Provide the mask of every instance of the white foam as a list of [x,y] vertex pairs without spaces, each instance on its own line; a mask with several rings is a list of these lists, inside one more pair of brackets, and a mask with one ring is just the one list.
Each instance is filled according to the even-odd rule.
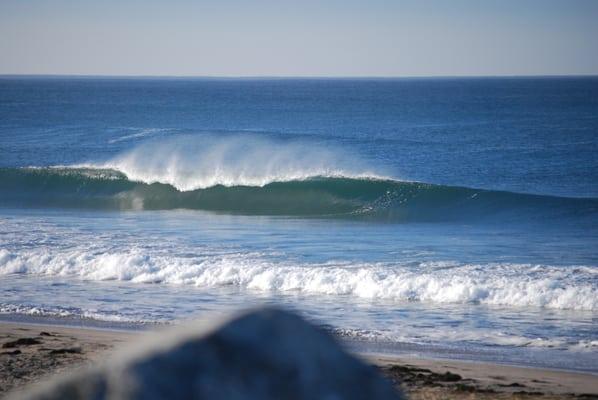
[[112,169],[122,172],[131,180],[149,183],[160,183],[169,184],[182,191],[188,191],[220,185],[229,186],[263,186],[272,182],[280,182],[305,179],[318,176],[330,177],[383,178],[383,176],[372,172],[365,162],[354,155],[348,154],[338,149],[328,149],[317,143],[286,142],[270,140],[262,136],[245,134],[233,136],[180,136],[143,143],[105,162],[80,164],[72,167]]
[[88,319],[107,322],[145,324],[165,323],[166,321],[147,320],[145,319],[130,317],[112,312],[112,313],[95,310],[90,310],[77,308],[47,307],[28,305],[4,303],[0,303],[0,314],[14,314],[30,316],[64,318],[75,319]]
[[16,252],[0,249],[0,274],[34,274],[56,276],[71,276],[95,280],[116,280],[146,283],[190,284],[205,287],[235,286],[241,289],[268,292],[294,292],[315,295],[335,295],[396,301],[416,301],[436,303],[477,303],[495,306],[520,307],[538,307],[598,311],[598,283],[595,278],[597,267],[587,266],[580,268],[522,264],[483,264],[424,263],[403,265],[395,263],[353,263],[331,262],[323,264],[305,264],[273,261],[269,258],[256,253],[239,253],[190,257],[180,257],[161,254],[150,255],[138,248],[115,252],[105,251],[97,252],[79,249],[56,251],[46,247]]
[[359,341],[396,343],[414,343],[422,345],[428,345],[432,343],[467,343],[490,344],[500,346],[535,348],[545,348],[581,352],[592,352],[598,349],[598,341],[586,340],[577,340],[569,338],[559,337],[548,338],[527,336],[511,332],[477,326],[473,329],[469,326],[450,327],[444,326],[441,330],[435,324],[429,327],[413,326],[404,323],[397,331],[383,332],[373,330],[353,329],[333,329],[332,332],[336,335]]

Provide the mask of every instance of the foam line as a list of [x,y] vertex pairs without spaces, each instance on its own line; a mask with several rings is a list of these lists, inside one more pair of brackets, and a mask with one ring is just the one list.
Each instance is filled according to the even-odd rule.
[[138,248],[127,252],[91,252],[81,249],[59,252],[48,249],[23,250],[15,253],[0,248],[0,274],[29,274],[77,277],[94,280],[116,280],[143,283],[185,284],[206,287],[236,286],[240,289],[268,292],[295,292],[318,295],[352,296],[369,299],[384,299],[396,301],[417,301],[435,303],[474,303],[513,307],[538,307],[598,311],[598,267],[587,266],[573,267],[555,267],[543,265],[511,264],[486,264],[421,263],[415,266],[389,263],[356,263],[298,264],[274,262],[257,254],[238,254],[199,257],[194,258],[147,254]]

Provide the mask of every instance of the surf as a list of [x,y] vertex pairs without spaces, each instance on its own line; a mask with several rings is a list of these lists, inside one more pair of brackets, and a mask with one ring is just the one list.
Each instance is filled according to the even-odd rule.
[[273,180],[259,185],[238,184],[227,186],[221,183],[199,189],[181,190],[169,183],[158,182],[148,183],[131,179],[123,172],[115,169],[48,167],[44,168],[0,168],[0,205],[11,206],[76,208],[111,210],[164,210],[183,209],[200,210],[230,214],[374,219],[390,221],[435,221],[498,216],[514,212],[529,215],[595,214],[598,209],[598,200],[554,197],[413,182],[367,177],[325,176],[320,175],[282,181]]
[[187,209],[232,214],[363,219],[395,222],[414,221],[468,220],[509,215],[518,218],[597,214],[598,199],[580,199],[518,193],[407,181],[390,177],[382,167],[372,168],[367,161],[340,148],[303,140],[284,141],[248,134],[244,135],[178,135],[171,138],[145,141],[106,160],[63,166],[11,168],[0,168],[0,205],[7,206],[78,208],[108,210],[162,210]]
[[70,167],[98,170],[114,170],[120,172],[130,180],[149,184],[156,183],[167,184],[182,192],[221,186],[229,187],[240,186],[264,186],[271,183],[303,180],[316,177],[377,178],[384,178],[388,176],[373,169],[366,160],[338,146],[332,147],[321,142],[301,140],[277,140],[254,134],[225,134],[219,135],[203,134],[201,135],[177,135],[166,139],[148,140],[105,161],[78,164]]
[[208,251],[189,257],[189,251],[161,253],[133,245],[129,249],[92,251],[85,244],[65,251],[50,247],[10,251],[0,248],[0,276],[15,274],[43,276],[75,277],[96,281],[125,281],[134,283],[188,285],[206,288],[232,287],[241,290],[276,293],[300,293],[308,295],[349,296],[356,298],[386,300],[396,302],[417,302],[443,304],[483,304],[491,306],[548,308],[592,311],[598,309],[598,289],[595,278],[598,268],[593,266],[573,266],[566,268],[556,266],[503,263],[481,264],[465,264],[445,261],[409,263],[395,262],[390,263],[352,262],[298,263],[286,260],[276,261],[263,254],[238,253],[212,254]]

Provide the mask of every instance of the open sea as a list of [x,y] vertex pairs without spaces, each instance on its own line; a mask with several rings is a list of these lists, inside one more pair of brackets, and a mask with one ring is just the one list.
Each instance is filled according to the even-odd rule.
[[234,309],[275,303],[294,310],[327,329],[357,351],[477,360],[598,372],[598,77],[390,79],[241,79],[30,77],[0,76],[0,319],[131,328],[205,318]]

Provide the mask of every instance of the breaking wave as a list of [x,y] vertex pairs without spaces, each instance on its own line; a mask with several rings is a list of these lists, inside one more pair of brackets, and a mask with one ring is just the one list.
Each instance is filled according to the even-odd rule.
[[353,263],[333,262],[310,264],[274,261],[256,254],[234,254],[213,256],[187,257],[158,254],[148,254],[141,249],[115,252],[98,252],[76,249],[65,251],[55,251],[48,248],[39,248],[30,250],[12,251],[0,249],[0,275],[19,274],[71,277],[102,281],[112,280],[145,283],[183,284],[209,288],[228,287],[265,292],[298,293],[313,295],[332,295],[395,301],[415,301],[435,303],[473,303],[497,306],[587,310],[598,311],[598,268],[587,266],[557,267],[544,265],[495,263],[491,264],[464,264],[448,262],[394,263]]
[[394,221],[430,221],[479,218],[515,212],[517,218],[530,215],[551,218],[563,214],[588,215],[598,212],[598,199],[584,199],[564,198],[401,181],[372,172],[365,162],[338,149],[331,150],[322,145],[268,141],[261,137],[246,135],[240,137],[185,136],[146,142],[107,161],[69,166],[15,168],[0,169],[0,205],[10,206],[79,208],[126,210],[148,210],[193,209],[235,214],[367,218]]
[[519,215],[530,215],[595,214],[598,210],[598,199],[575,199],[494,191],[374,178],[364,178],[337,176],[314,176],[281,181],[264,182],[258,186],[242,185],[226,186],[220,183],[206,188],[183,191],[167,183],[148,183],[132,179],[120,170],[88,168],[14,168],[0,170],[0,205],[14,206],[138,210],[193,209],[237,214],[369,218],[397,221],[429,221],[478,218],[515,212]]

